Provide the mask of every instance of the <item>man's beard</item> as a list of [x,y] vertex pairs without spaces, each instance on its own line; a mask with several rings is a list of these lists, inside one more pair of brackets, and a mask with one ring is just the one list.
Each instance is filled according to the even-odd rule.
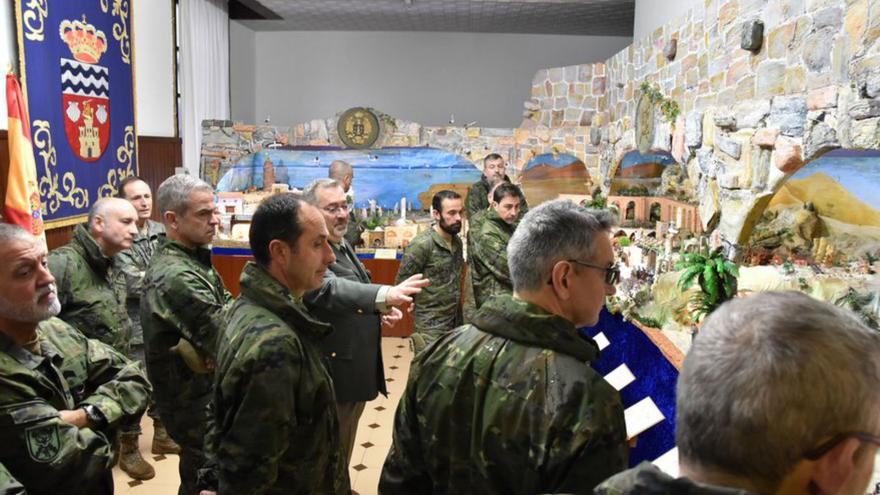
[[[61,309],[61,305],[58,298],[55,284],[51,284],[36,294],[33,301],[28,306],[15,306],[0,298],[0,316],[14,321],[32,323],[37,323],[59,314]],[[50,304],[44,305],[40,304],[38,300],[50,292],[55,294]]]
[[333,228],[333,233],[338,237],[343,237],[347,231],[348,223],[348,219],[344,220],[346,221],[335,224]]
[[458,222],[451,224],[447,224],[441,219],[438,223],[440,228],[445,232],[453,236],[454,236],[460,233],[462,227],[462,223]]

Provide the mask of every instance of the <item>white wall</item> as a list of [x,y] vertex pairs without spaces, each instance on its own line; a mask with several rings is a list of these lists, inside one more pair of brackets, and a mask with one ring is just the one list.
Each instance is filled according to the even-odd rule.
[[[138,135],[170,137],[175,135],[174,119],[173,62],[174,53],[172,17],[172,0],[133,0],[136,68],[136,100]],[[0,68],[5,76],[9,60],[18,60],[17,41],[15,29],[14,0],[0,0]],[[3,86],[3,95],[0,99],[0,129],[7,129],[7,115],[4,77]]]
[[[538,69],[602,61],[632,43],[629,37],[596,37],[502,34],[384,32],[278,32],[256,31],[254,120],[261,122],[269,115],[273,123],[290,125],[318,118],[326,118],[353,106],[370,106],[395,117],[430,125],[445,125],[453,113],[459,126],[476,120],[481,127],[517,127],[522,119],[522,102],[530,97],[531,80]],[[231,73],[252,70],[238,49],[232,49]],[[232,92],[233,107],[240,107],[250,92],[242,85]],[[248,43],[246,33],[236,29],[231,32],[231,43]]]
[[697,7],[703,3],[702,0],[636,0],[635,4],[634,25],[633,39],[637,41],[651,34],[654,30],[670,21],[684,16],[689,9]]
[[236,21],[230,21],[230,112],[233,120],[251,123],[256,123],[256,91],[255,52],[256,32]]

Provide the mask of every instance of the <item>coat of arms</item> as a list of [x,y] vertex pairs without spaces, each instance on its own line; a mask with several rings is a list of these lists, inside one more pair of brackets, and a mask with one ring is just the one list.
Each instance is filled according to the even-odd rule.
[[107,48],[107,40],[105,34],[86,22],[85,15],[82,20],[63,20],[60,24],[59,34],[70,50],[73,59],[60,58],[62,100],[66,135],[74,153],[84,161],[91,162],[97,161],[105,151],[110,139],[109,76],[109,69],[97,64]]
[[337,129],[340,139],[346,146],[353,148],[369,148],[378,140],[380,128],[379,122],[375,114],[369,110],[364,108],[352,108],[343,113],[338,122]]
[[29,456],[35,461],[42,463],[48,463],[54,460],[57,456],[61,449],[58,427],[57,423],[51,423],[32,427],[26,429],[26,438]]

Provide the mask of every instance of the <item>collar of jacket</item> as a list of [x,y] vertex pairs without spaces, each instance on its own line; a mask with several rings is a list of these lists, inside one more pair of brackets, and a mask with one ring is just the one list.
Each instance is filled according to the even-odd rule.
[[73,241],[81,253],[88,264],[98,273],[104,275],[113,265],[113,258],[104,255],[100,247],[86,228],[85,224],[80,224],[74,229],[73,236]]
[[454,235],[450,243],[447,243],[445,239],[436,231],[434,227],[436,223],[431,225],[430,232],[431,237],[434,242],[439,246],[445,250],[454,253],[455,251],[456,240],[458,236]]
[[189,248],[178,242],[165,236],[160,237],[160,248],[165,248],[169,250],[173,253],[177,253],[196,260],[207,267],[212,267],[211,256],[211,250],[209,247],[201,246],[194,248]]
[[60,354],[53,344],[43,337],[41,330],[38,328],[36,331],[42,355],[36,355],[15,343],[11,338],[4,333],[0,332],[0,352],[4,352],[10,356],[28,369],[35,370],[42,363],[44,359],[49,359],[56,367],[60,366],[59,358]]
[[145,228],[143,232],[139,230],[135,238],[135,242],[155,239],[161,235],[164,236],[165,232],[164,225],[158,222],[148,219],[145,225]]
[[503,220],[498,213],[494,208],[490,207],[487,211],[485,218],[485,221],[493,222],[499,226],[503,231],[507,232],[512,235],[515,230],[516,224],[512,225]]
[[552,314],[534,304],[515,298],[510,295],[500,295],[487,301],[478,311],[473,320],[473,324],[480,330],[525,344],[549,349],[572,356],[581,361],[590,362],[599,357],[599,349],[595,342],[580,337],[574,325],[560,316]]
[[292,328],[304,332],[313,338],[320,340],[334,330],[331,325],[319,321],[309,315],[302,302],[297,300],[287,289],[264,269],[251,260],[245,266],[240,279],[241,295],[257,305],[261,306],[282,317]]

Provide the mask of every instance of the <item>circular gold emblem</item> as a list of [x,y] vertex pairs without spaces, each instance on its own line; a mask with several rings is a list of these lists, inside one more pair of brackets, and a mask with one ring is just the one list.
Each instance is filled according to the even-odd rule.
[[359,107],[346,110],[339,119],[337,127],[338,134],[341,140],[347,147],[356,148],[369,148],[377,141],[379,134],[379,123],[377,117],[372,111]]

